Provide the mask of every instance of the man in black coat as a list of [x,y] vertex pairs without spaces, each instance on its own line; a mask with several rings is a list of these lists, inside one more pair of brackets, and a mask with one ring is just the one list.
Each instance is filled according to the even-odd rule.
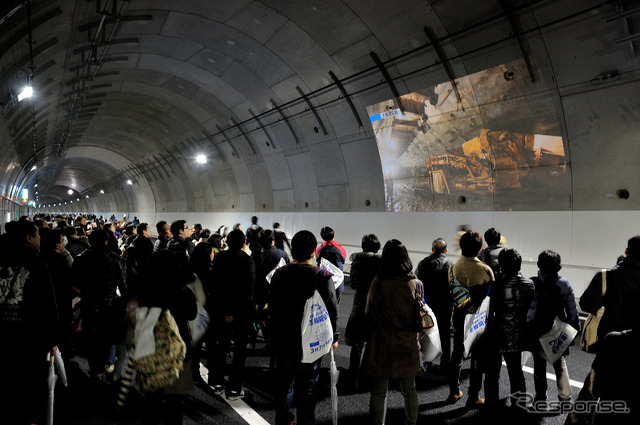
[[[230,232],[227,238],[228,250],[217,254],[213,263],[211,274],[212,287],[204,289],[208,292],[208,299],[213,301],[206,306],[210,308],[211,319],[207,345],[212,350],[207,350],[208,362],[210,370],[208,381],[216,393],[221,394],[226,388],[226,395],[229,400],[242,398],[245,394],[241,386],[245,365],[249,326],[258,317],[254,297],[254,290],[256,270],[253,259],[241,250],[246,244],[245,236],[241,230],[237,229]],[[224,379],[227,349],[232,339],[234,343],[234,351],[233,360],[228,387]]]
[[447,250],[447,244],[444,239],[438,238],[432,242],[432,254],[420,261],[415,271],[416,276],[423,283],[425,300],[432,309],[437,320],[442,349],[442,356],[440,360],[440,365],[442,369],[448,369],[451,352],[451,333],[450,333],[453,302],[450,293],[448,278],[448,271],[452,264],[446,256]]

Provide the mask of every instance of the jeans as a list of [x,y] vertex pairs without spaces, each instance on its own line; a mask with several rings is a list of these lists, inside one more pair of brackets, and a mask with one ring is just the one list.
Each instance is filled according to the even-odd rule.
[[276,425],[286,425],[293,421],[295,417],[291,411],[291,406],[295,395],[297,403],[297,425],[315,425],[316,390],[322,358],[312,363],[303,363],[286,358],[278,357],[276,361],[275,371],[276,375],[276,416],[275,421]]
[[[565,356],[561,356],[553,365],[556,376],[556,380],[558,392],[558,399],[561,401],[567,401],[571,400],[572,395],[567,366]],[[534,365],[534,383],[536,394],[536,399],[546,400],[547,396],[547,380],[546,376],[547,366],[547,360],[537,352],[533,353]]]
[[[450,394],[457,394],[460,390],[460,376],[463,363],[464,351],[464,325],[466,313],[455,308],[453,315],[454,338],[453,339],[453,350],[451,354],[449,374],[449,380]],[[477,398],[482,386],[482,371],[480,367],[481,356],[484,349],[477,347],[471,354],[470,373],[469,399]],[[475,343],[481,344],[482,340]]]
[[[371,423],[374,425],[381,425],[385,423],[386,409],[386,400],[387,396],[389,379],[376,377],[371,377],[372,385],[372,390],[370,398],[370,409]],[[398,379],[402,395],[404,396],[405,411],[405,425],[415,425],[417,421],[419,404],[418,399],[418,395],[415,384],[415,376]]]

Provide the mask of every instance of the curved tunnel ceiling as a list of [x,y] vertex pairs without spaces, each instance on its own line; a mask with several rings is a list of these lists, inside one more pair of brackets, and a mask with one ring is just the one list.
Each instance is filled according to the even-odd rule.
[[[38,204],[80,203],[106,192],[101,210],[264,211],[372,211],[399,210],[510,209],[513,188],[523,188],[517,196],[536,197],[520,182],[545,172],[501,170],[492,156],[489,176],[451,184],[451,171],[425,170],[420,149],[444,162],[450,154],[464,159],[469,171],[479,158],[471,148],[453,144],[479,136],[477,143],[489,143],[492,133],[461,131],[459,122],[480,120],[479,129],[496,125],[492,103],[519,105],[521,116],[510,119],[515,132],[549,134],[562,139],[561,188],[553,202],[536,208],[534,199],[524,209],[639,209],[640,201],[632,196],[625,204],[611,203],[611,194],[622,187],[640,194],[636,176],[640,150],[632,148],[640,129],[640,62],[638,58],[640,15],[635,1],[604,2],[587,0],[519,1],[416,0],[399,2],[343,1],[267,1],[49,0],[29,6],[18,0],[3,6],[0,21],[0,96],[3,114],[0,195],[16,199],[23,188],[38,192]],[[460,196],[412,206],[395,201],[408,178],[416,180],[428,174],[432,192],[469,190],[470,204],[460,203]],[[406,141],[402,155],[388,153],[397,145],[380,146],[380,131],[370,118],[372,105],[403,112],[392,133]],[[521,180],[493,196],[489,204],[473,203],[475,191],[515,179]],[[29,77],[36,95],[19,103],[14,98]],[[391,168],[413,154],[413,168],[394,178]],[[492,89],[507,83],[490,72],[511,82],[510,95],[497,96]],[[416,137],[416,124],[407,120],[413,113],[427,136]],[[196,164],[195,157],[204,152],[208,164]],[[445,101],[452,104],[444,115]]]

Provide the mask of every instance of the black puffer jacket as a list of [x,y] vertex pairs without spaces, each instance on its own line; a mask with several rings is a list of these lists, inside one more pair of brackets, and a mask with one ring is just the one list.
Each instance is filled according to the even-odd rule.
[[488,330],[489,334],[494,340],[500,352],[517,352],[527,349],[527,314],[534,295],[534,285],[532,281],[519,273],[516,275],[504,276],[497,282],[493,284],[490,290],[490,300]]

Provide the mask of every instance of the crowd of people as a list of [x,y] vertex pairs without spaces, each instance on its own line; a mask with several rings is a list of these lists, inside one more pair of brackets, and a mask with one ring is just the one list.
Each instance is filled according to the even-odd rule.
[[[152,240],[149,223],[91,216],[38,216],[7,223],[0,239],[0,333],[10,349],[0,350],[0,364],[10,365],[7,380],[16,384],[0,399],[9,424],[29,424],[42,413],[41,387],[47,353],[70,358],[79,353],[87,358],[89,379],[96,385],[116,385],[126,374],[128,356],[135,344],[137,310],[142,306],[170,311],[187,349],[178,378],[160,391],[143,395],[143,424],[182,424],[182,402],[198,383],[231,400],[244,398],[246,352],[261,332],[270,360],[277,425],[315,423],[316,392],[322,359],[302,364],[300,325],[307,300],[318,290],[334,332],[332,350],[339,346],[338,309],[345,281],[334,284],[331,273],[319,266],[324,259],[341,271],[347,261],[347,252],[336,240],[333,228],[321,228],[322,245],[308,229],[297,232],[291,241],[275,222],[272,229],[263,229],[255,216],[245,233],[240,223],[211,230],[196,224],[189,228],[185,220],[156,222],[157,239]],[[578,307],[571,283],[561,275],[561,254],[547,249],[538,255],[538,275],[528,278],[521,274],[522,259],[517,250],[501,246],[502,234],[493,227],[482,235],[469,229],[460,235],[461,256],[454,265],[447,257],[447,242],[441,238],[434,239],[431,253],[414,267],[404,244],[393,238],[383,245],[374,233],[362,236],[362,251],[350,255],[350,285],[356,292],[343,339],[351,349],[348,372],[341,377],[342,388],[351,391],[370,391],[370,423],[384,424],[389,380],[397,380],[405,402],[405,424],[416,424],[419,406],[415,377],[422,368],[420,349],[425,331],[415,330],[415,300],[424,298],[438,324],[441,349],[440,366],[427,365],[430,372],[447,375],[449,387],[448,403],[455,404],[465,397],[460,379],[465,353],[465,322],[488,300],[486,330],[470,351],[470,375],[466,406],[471,409],[502,409],[505,402],[499,395],[500,369],[505,360],[512,395],[528,394],[522,367],[522,353],[532,353],[534,367],[533,409],[541,409],[547,398],[547,361],[539,341],[559,320],[580,331]],[[634,404],[640,400],[637,389],[622,391],[614,376],[638,377],[638,340],[632,330],[639,319],[640,265],[640,235],[629,239],[625,255],[611,270],[596,275],[579,301],[583,311],[595,314],[602,306],[606,309],[598,330],[600,350],[593,367],[600,379],[589,383],[590,395],[603,400],[623,400],[632,410],[618,421],[637,416]],[[554,363],[559,401],[570,403],[572,396],[566,359],[569,348]],[[209,315],[209,325],[203,337],[194,336],[191,326],[201,309]],[[205,358],[209,372],[206,382],[200,377],[199,362]],[[582,419],[575,414],[566,420],[578,424]],[[623,349],[622,363],[616,364],[615,355]],[[296,399],[297,417],[290,411]],[[227,363],[229,351],[233,353],[230,368]]]

